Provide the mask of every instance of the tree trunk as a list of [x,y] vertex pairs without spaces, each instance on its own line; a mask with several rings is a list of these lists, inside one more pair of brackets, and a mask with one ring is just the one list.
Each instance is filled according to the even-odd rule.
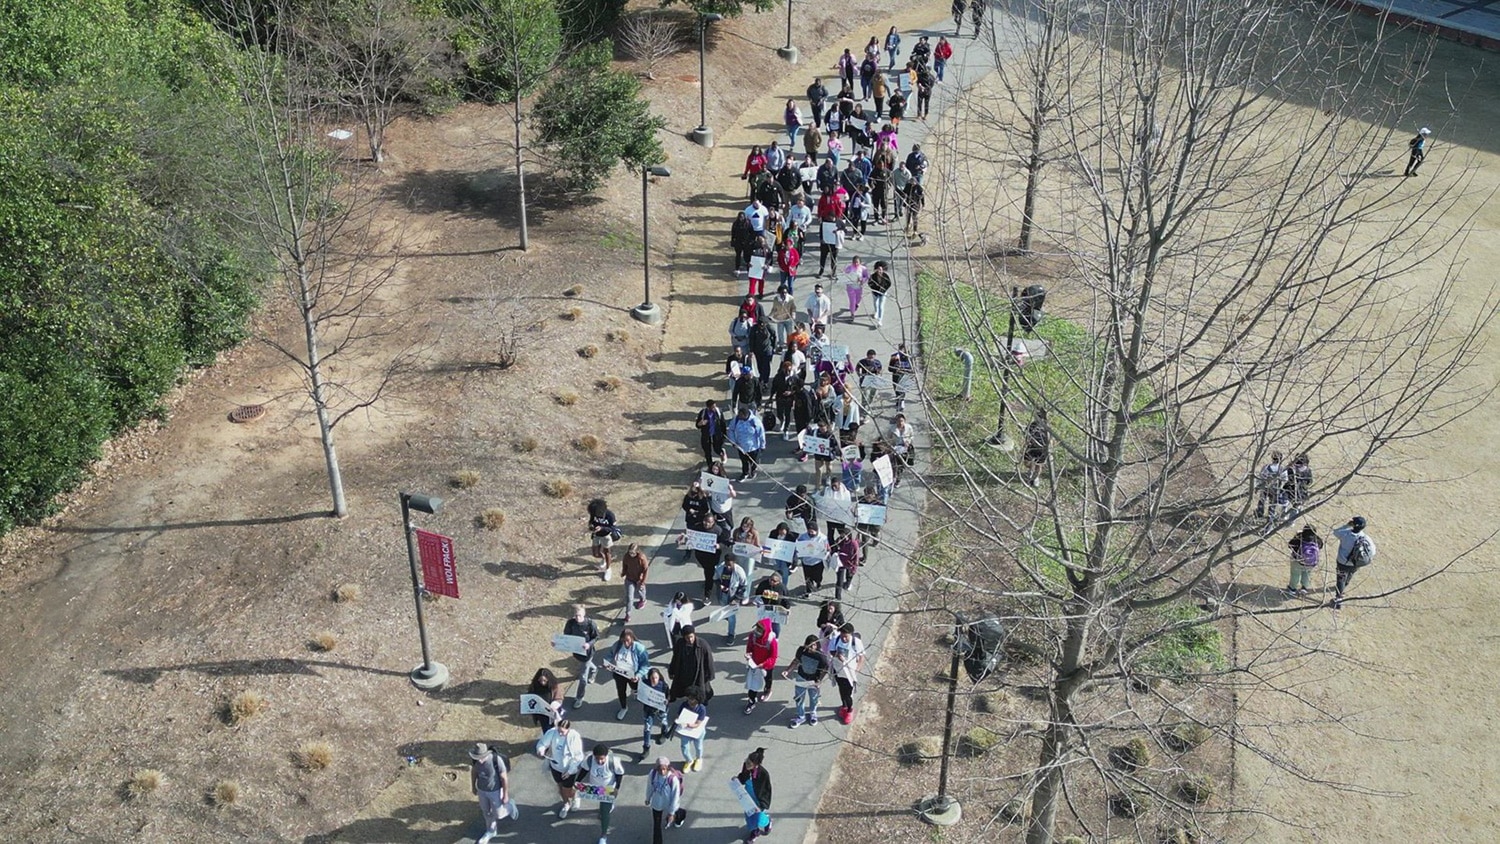
[[303,293],[300,309],[304,321],[305,337],[308,352],[307,369],[310,382],[310,393],[314,403],[325,460],[333,505],[333,516],[341,518],[348,514],[339,462],[335,445],[333,426],[328,413],[326,388],[321,371],[321,358],[315,318],[309,300],[309,285],[305,269],[299,269],[299,284]]
[[1030,250],[1037,193],[1042,165],[1040,127],[1036,125],[1031,134],[1031,152],[1027,162],[1027,179],[1023,207],[1020,233],[1018,240],[1018,250],[1025,253]]
[[519,242],[521,250],[525,251],[529,249],[529,232],[527,210],[527,201],[524,172],[522,130],[522,119],[519,100],[515,103],[515,137],[514,142],[518,183],[519,224],[520,231]]
[[1075,717],[1072,711],[1072,698],[1087,678],[1087,672],[1083,668],[1090,618],[1085,610],[1095,601],[1098,590],[1096,579],[1086,574],[1084,580],[1075,585],[1075,599],[1068,604],[1067,633],[1050,698],[1049,711],[1049,725],[1040,755],[1038,768],[1040,772],[1034,791],[1026,835],[1026,844],[1049,844],[1053,841],[1059,803],[1062,796],[1063,767],[1071,751]]

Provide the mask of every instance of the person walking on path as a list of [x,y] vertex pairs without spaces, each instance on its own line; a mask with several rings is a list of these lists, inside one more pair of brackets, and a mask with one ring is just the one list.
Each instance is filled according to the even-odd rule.
[[765,748],[758,747],[748,755],[735,779],[744,789],[759,810],[755,812],[745,810],[746,835],[743,840],[744,844],[749,844],[758,838],[769,833],[772,825],[769,813],[772,805],[772,786],[770,774],[764,766]]
[[900,343],[890,356],[886,367],[892,380],[896,399],[898,411],[904,411],[907,392],[906,384],[914,373],[913,363],[904,343]]
[[1336,529],[1332,532],[1339,542],[1336,560],[1336,581],[1335,596],[1330,606],[1335,609],[1341,608],[1347,587],[1358,570],[1374,562],[1377,552],[1376,545],[1372,537],[1365,533],[1367,522],[1363,516],[1355,516],[1345,525]]
[[1408,161],[1403,176],[1408,177],[1417,175],[1418,169],[1425,159],[1427,140],[1431,133],[1430,128],[1422,127],[1418,132],[1408,143],[1410,152]]
[[477,797],[486,828],[476,844],[487,844],[498,832],[498,821],[507,816],[515,818],[516,814],[511,810],[508,786],[508,770],[503,760],[487,744],[480,742],[468,753],[471,760],[471,792]]
[[667,672],[671,682],[668,697],[670,702],[685,698],[691,693],[701,696],[703,704],[710,702],[713,696],[712,683],[715,673],[713,652],[707,642],[697,635],[694,625],[685,625],[675,644]]
[[756,708],[757,704],[769,698],[772,688],[773,674],[779,654],[779,643],[770,618],[762,618],[757,621],[756,625],[747,638],[745,650],[748,665],[746,677],[747,702],[743,712],[748,715]]
[[700,444],[704,457],[705,465],[711,465],[716,459],[721,460],[726,456],[724,450],[725,436],[725,421],[714,399],[705,400],[704,408],[697,414],[695,425],[700,435]]
[[1026,428],[1024,439],[1022,470],[1023,480],[1030,486],[1036,486],[1041,472],[1045,466],[1050,452],[1050,433],[1048,425],[1046,408],[1038,408],[1033,418]]
[[637,543],[630,543],[622,560],[622,575],[625,587],[625,608],[623,618],[624,622],[629,623],[632,610],[644,609],[646,597],[646,584],[649,568],[649,562]]
[[686,698],[677,720],[681,724],[678,728],[680,747],[684,757],[683,771],[701,771],[704,742],[708,717],[707,707],[696,693],[689,693]]
[[794,155],[798,137],[803,125],[803,119],[799,108],[793,99],[787,99],[784,111],[784,122],[789,140],[787,152]]
[[888,69],[894,69],[896,59],[900,52],[901,37],[898,32],[896,26],[891,26],[885,39],[884,46],[889,60]]
[[748,271],[752,251],[756,241],[756,234],[749,216],[746,212],[740,211],[732,224],[730,236],[732,248],[735,254],[734,276],[738,276],[742,273]]
[[1288,542],[1291,553],[1289,584],[1284,591],[1288,598],[1308,595],[1311,584],[1311,575],[1318,566],[1324,542],[1312,525],[1305,525],[1302,530],[1293,536]]
[[[955,25],[955,37],[960,36],[965,12],[967,8],[967,3],[963,0],[953,0],[951,6],[951,10]],[[983,0],[976,0],[976,2],[983,2]]]
[[650,669],[650,655],[644,644],[638,641],[632,628],[624,628],[617,642],[606,655],[608,666],[613,674],[619,708],[616,716],[617,720],[624,720],[628,712],[630,698],[638,687],[640,678]]
[[808,313],[808,324],[814,327],[820,324],[826,326],[831,320],[833,312],[833,307],[831,299],[824,291],[823,285],[817,284],[805,303],[805,307]]
[[795,728],[804,724],[817,724],[817,710],[820,700],[822,683],[833,668],[828,657],[823,651],[817,635],[809,634],[804,641],[804,645],[797,649],[782,674],[783,678],[788,678],[795,671],[793,695],[796,713],[788,726]]
[[859,308],[862,302],[865,286],[869,278],[869,271],[858,256],[853,256],[850,264],[843,269],[851,323],[857,319]]
[[750,568],[738,560],[737,556],[727,556],[720,565],[717,575],[718,597],[721,606],[728,607],[726,618],[727,622],[726,646],[732,644],[736,633],[738,607],[748,603],[749,575]]
[[549,712],[542,714],[533,714],[532,717],[535,725],[545,733],[556,722],[561,718],[566,694],[564,687],[552,671],[547,668],[540,668],[534,675],[528,687],[528,693],[539,697],[548,704]]
[[646,804],[653,813],[653,831],[652,844],[663,844],[662,830],[669,825],[681,826],[685,813],[680,806],[683,793],[683,775],[673,767],[668,756],[660,756],[648,776]]
[[934,69],[937,81],[941,83],[944,79],[944,74],[946,65],[953,55],[952,45],[945,36],[940,36],[939,42],[934,49]]
[[558,819],[565,819],[572,809],[578,808],[579,802],[575,786],[581,769],[585,761],[581,735],[573,729],[570,719],[561,719],[556,726],[546,732],[537,742],[534,749],[537,756],[545,761],[555,783],[562,803],[558,810]]
[[854,710],[853,695],[864,660],[865,648],[852,623],[845,623],[840,629],[838,637],[829,642],[829,652],[841,701],[838,718],[845,725],[852,723]]
[[573,606],[573,614],[564,625],[563,634],[583,638],[583,653],[573,653],[574,658],[580,663],[580,673],[575,692],[573,703],[575,709],[582,706],[587,686],[593,682],[597,671],[597,665],[593,662],[594,644],[599,637],[599,632],[596,623],[587,617],[585,607],[581,604]]
[[599,819],[601,835],[596,844],[608,844],[608,836],[612,812],[618,795],[618,788],[624,774],[623,765],[605,744],[598,744],[593,749],[591,756],[582,768],[579,782],[584,785],[607,790],[604,795],[611,799],[599,799]]
[[758,413],[753,413],[750,407],[742,405],[728,428],[728,438],[735,446],[739,453],[741,464],[740,482],[757,480],[760,456],[766,445],[766,434],[762,419]]
[[[658,731],[655,743],[661,745],[669,735],[668,710],[643,703],[642,759],[644,760],[651,747],[653,727]],[[664,701],[668,693],[668,684],[660,669],[653,667],[648,669],[640,684],[659,693]]]
[[872,297],[875,325],[880,328],[883,324],[886,300],[893,286],[893,281],[890,275],[887,262],[882,260],[875,263],[869,277],[869,287]]
[[824,124],[824,108],[829,94],[820,77],[816,77],[806,90],[806,95],[809,101],[812,120],[815,128],[821,128]]
[[854,83],[858,62],[853,56],[850,48],[845,48],[842,54],[838,59],[834,67],[839,74],[843,88],[852,90]]
[[611,576],[612,562],[612,545],[621,538],[615,514],[608,509],[606,501],[601,498],[591,499],[587,507],[592,556],[600,561],[599,572],[603,580],[608,582]]

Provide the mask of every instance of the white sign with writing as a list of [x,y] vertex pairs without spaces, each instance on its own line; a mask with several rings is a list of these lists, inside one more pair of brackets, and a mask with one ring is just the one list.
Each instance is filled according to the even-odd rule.
[[810,183],[816,181],[817,175],[817,166],[805,167],[799,168],[799,176],[801,181]]
[[[705,716],[700,719],[698,714],[684,707],[679,713],[675,722],[678,734],[685,738],[694,739],[703,738],[706,732],[706,726],[709,719]],[[697,721],[697,727],[690,726]]]
[[877,526],[884,525],[886,520],[886,507],[882,505],[860,503],[856,506],[858,523],[865,525]]
[[759,610],[757,617],[757,621],[764,619],[770,619],[775,626],[787,626],[789,617],[789,610],[785,608],[777,606],[762,606]]
[[730,777],[729,782],[729,789],[741,806],[744,813],[748,815],[757,814],[762,811],[755,799],[750,795],[745,786],[736,777]]
[[882,485],[888,487],[894,482],[894,473],[890,455],[882,455],[873,462],[873,467],[879,478]]
[[821,242],[827,244],[836,244],[838,231],[836,222],[823,222],[821,228]]
[[551,641],[553,649],[582,656],[588,654],[587,641],[584,637],[559,633],[553,635]]
[[844,461],[852,461],[860,459],[860,450],[858,445],[845,446],[842,450],[841,456]]
[[546,699],[534,694],[523,694],[520,698],[520,712],[524,715],[539,715],[554,716],[554,713]]
[[753,558],[759,557],[762,551],[761,547],[751,543],[738,542],[733,545],[733,553],[736,557]]
[[860,380],[860,385],[867,389],[879,391],[880,390],[887,390],[892,388],[892,383],[890,379],[884,376],[876,375],[865,375]]
[[820,536],[798,541],[796,545],[796,555],[799,559],[821,561],[827,556],[828,546],[826,538]]
[[697,551],[713,552],[717,550],[718,538],[715,533],[695,530],[685,530],[684,535],[686,548]]
[[728,495],[731,490],[731,485],[729,479],[723,476],[717,475],[705,471],[700,473],[700,483],[703,488],[711,493],[723,495]]
[[831,442],[828,438],[809,435],[802,435],[802,447],[805,452],[812,455],[832,458],[833,453]]
[[794,542],[785,540],[767,539],[764,546],[769,559],[790,562],[795,558],[795,551],[796,547]]
[[642,682],[638,687],[636,693],[637,699],[645,706],[653,709],[665,711],[668,705],[666,693],[651,687]]
[[748,273],[748,278],[756,280],[760,280],[765,277],[766,265],[766,257],[753,255],[751,258]]
[[849,358],[849,348],[847,345],[829,344],[826,349],[824,357],[830,360],[836,364],[844,362]]

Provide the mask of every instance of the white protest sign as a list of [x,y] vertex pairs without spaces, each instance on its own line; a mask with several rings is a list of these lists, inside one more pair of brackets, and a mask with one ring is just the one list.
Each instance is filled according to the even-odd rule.
[[612,662],[603,661],[603,667],[613,673],[628,679],[636,679],[637,675],[632,665],[618,665]]
[[575,791],[580,799],[604,803],[614,803],[616,798],[617,786],[596,786],[579,782],[575,784]]
[[764,606],[760,608],[757,617],[757,621],[764,619],[770,619],[775,626],[787,626],[790,612],[786,608],[775,606]]
[[728,478],[710,473],[705,471],[700,473],[700,483],[703,488],[711,493],[724,495],[728,495],[731,490],[731,485]]
[[795,543],[791,541],[772,539],[767,539],[764,547],[770,559],[786,562],[792,561],[795,556]]
[[826,538],[819,536],[803,540],[799,540],[796,544],[796,556],[801,559],[809,559],[821,561],[826,557],[828,548]]
[[759,557],[761,553],[761,547],[752,543],[736,542],[733,546],[733,553],[736,557],[753,558]]
[[817,177],[817,166],[805,167],[799,168],[799,177],[802,182],[815,182]]
[[715,533],[692,530],[686,530],[684,534],[686,538],[685,547],[692,550],[698,551],[713,552],[717,550],[718,537]]
[[553,649],[564,652],[580,655],[588,654],[587,641],[584,637],[559,633],[554,635],[551,640]]
[[884,525],[886,520],[886,507],[882,505],[868,504],[861,503],[856,506],[858,524],[877,526]]
[[766,267],[766,260],[765,256],[752,256],[750,260],[750,264],[748,272],[748,278],[756,280],[764,279]]
[[837,222],[823,222],[821,228],[821,242],[827,244],[833,244],[837,242]]
[[889,455],[882,455],[873,462],[873,467],[879,478],[882,486],[890,486],[894,481],[894,473],[891,461]]
[[832,457],[833,451],[829,438],[807,435],[803,435],[802,440],[802,447],[805,452],[812,455],[826,457]]
[[860,380],[860,384],[863,388],[871,390],[886,390],[892,388],[892,383],[890,379],[886,377],[877,375],[865,375]]
[[649,686],[642,682],[637,688],[636,697],[646,707],[659,710],[666,710],[668,705],[665,693]]
[[554,714],[547,700],[535,694],[523,694],[520,698],[520,712],[524,715],[543,715],[550,716]]
[[834,498],[830,495],[824,495],[819,497],[817,508],[829,522],[846,525],[853,522],[855,514],[854,506],[851,500]]
[[709,616],[709,623],[715,623],[731,616],[736,615],[738,607],[734,604],[727,604],[712,611]]
[[697,727],[689,726],[700,720],[698,714],[684,707],[679,713],[675,722],[678,734],[683,737],[691,739],[704,738],[707,724],[709,719],[704,715]]
[[841,454],[842,459],[846,461],[852,461],[860,459],[860,450],[858,445],[851,445],[843,448]]
[[757,814],[762,811],[755,799],[748,792],[744,784],[734,777],[730,777],[729,782],[730,790],[737,800],[746,814]]
[[849,348],[847,345],[829,344],[823,356],[837,364],[846,361],[849,355]]

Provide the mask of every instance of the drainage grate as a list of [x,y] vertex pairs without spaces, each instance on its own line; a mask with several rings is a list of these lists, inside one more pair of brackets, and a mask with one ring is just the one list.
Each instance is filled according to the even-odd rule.
[[253,422],[263,417],[266,413],[265,405],[255,404],[237,407],[228,414],[229,421],[240,424]]

